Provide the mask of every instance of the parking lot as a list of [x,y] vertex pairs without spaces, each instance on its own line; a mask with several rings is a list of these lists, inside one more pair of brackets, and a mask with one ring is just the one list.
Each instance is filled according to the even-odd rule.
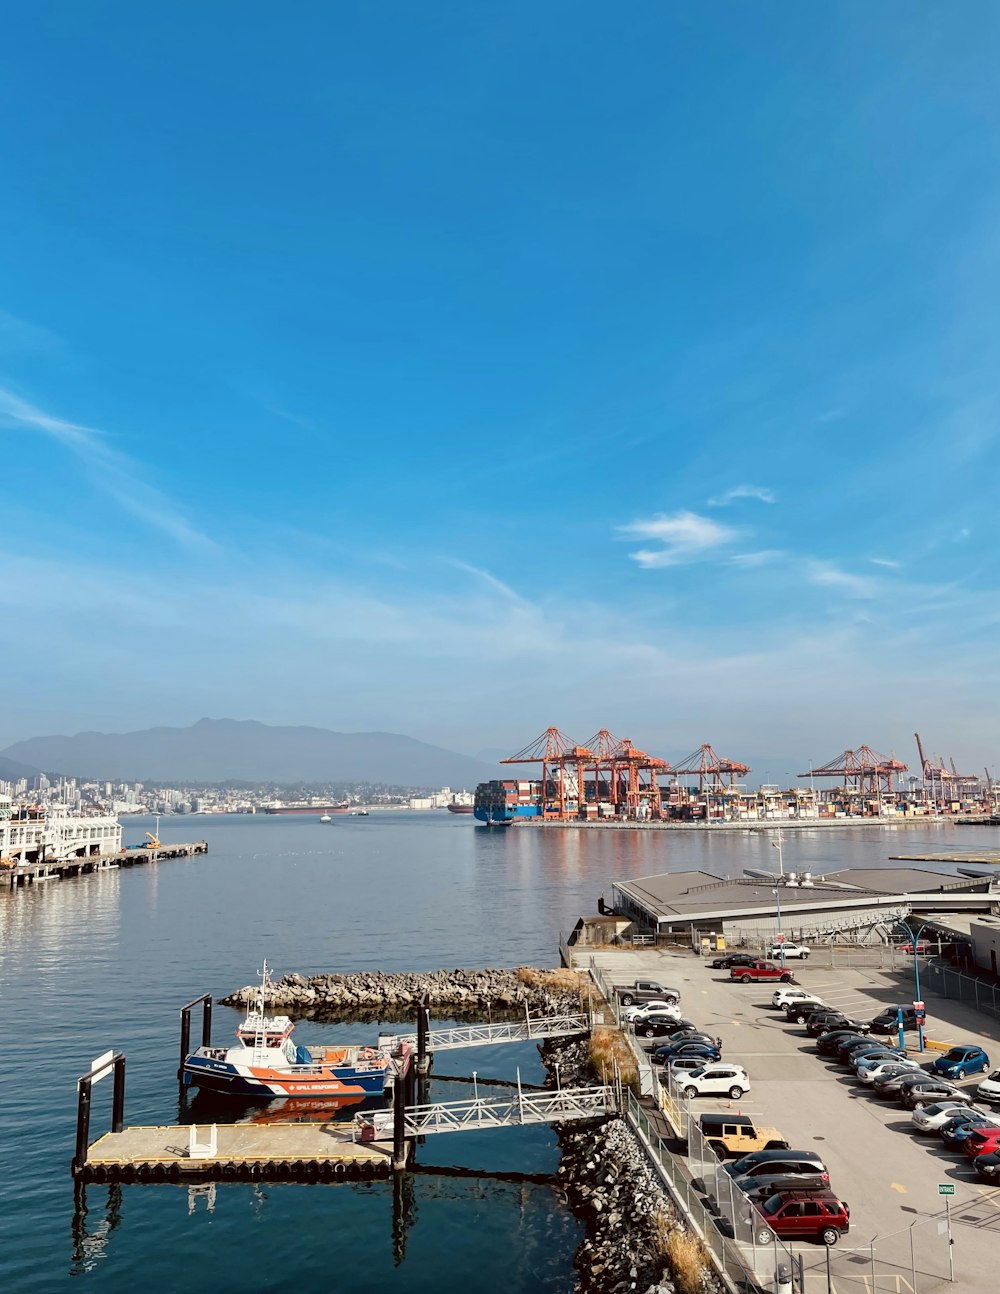
[[[711,970],[706,959],[685,952],[593,950],[594,961],[612,984],[649,976],[680,990],[683,1015],[723,1040],[724,1059],[743,1065],[750,1074],[753,1089],[736,1104],[703,1097],[693,1102],[695,1112],[734,1107],[780,1129],[794,1149],[815,1150],[826,1160],[833,1190],[851,1206],[851,1229],[840,1245],[857,1250],[925,1219],[929,1224],[917,1234],[944,1235],[945,1202],[938,1185],[955,1185],[950,1204],[955,1280],[964,1291],[993,1290],[997,1280],[990,1274],[991,1252],[1000,1242],[1000,1191],[980,1182],[965,1155],[946,1149],[938,1136],[913,1133],[909,1113],[894,1099],[879,1099],[835,1061],[818,1055],[803,1026],[791,1025],[770,1004],[775,985],[731,982],[728,972]],[[794,967],[795,982],[847,1014],[867,1021],[886,1006],[912,1002],[913,979],[874,969],[832,970],[811,961]],[[929,998],[926,1031],[929,1040],[979,1044],[989,1053],[992,1067],[1000,1065],[997,1023],[952,1000]],[[876,1287],[906,1289],[912,1282],[897,1274],[894,1283]],[[800,1246],[814,1262],[817,1245]],[[957,1084],[975,1090],[979,1076]],[[916,1036],[907,1036],[908,1045],[916,1046]],[[939,1053],[928,1051],[927,1064]]]

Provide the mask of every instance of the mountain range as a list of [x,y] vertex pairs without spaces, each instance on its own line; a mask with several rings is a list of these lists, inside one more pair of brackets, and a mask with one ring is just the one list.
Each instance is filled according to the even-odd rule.
[[0,753],[0,760],[53,774],[119,782],[189,783],[218,783],[228,781],[267,783],[379,782],[412,787],[472,787],[480,781],[499,776],[499,770],[485,762],[398,734],[373,732],[345,733],[309,726],[271,726],[254,720],[203,719],[188,728],[160,727],[119,734],[86,732],[70,736],[48,736],[19,741]]

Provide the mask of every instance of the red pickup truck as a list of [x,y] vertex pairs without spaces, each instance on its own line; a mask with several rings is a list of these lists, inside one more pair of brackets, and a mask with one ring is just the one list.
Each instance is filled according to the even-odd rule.
[[730,978],[742,982],[777,980],[783,982],[792,982],[793,977],[790,971],[779,966],[772,962],[764,960],[757,960],[748,964],[731,967]]

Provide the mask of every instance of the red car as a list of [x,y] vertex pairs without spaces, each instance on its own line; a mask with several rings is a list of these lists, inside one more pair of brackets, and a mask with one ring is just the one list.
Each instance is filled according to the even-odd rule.
[[[923,940],[918,940],[916,946],[916,954],[923,954],[929,953],[934,950],[934,945],[927,941]],[[896,944],[896,951],[901,953],[914,954],[914,944],[911,942]]]
[[975,1159],[982,1154],[1000,1151],[1000,1127],[984,1127],[973,1131],[966,1140],[963,1147],[965,1154],[971,1159]]
[[730,971],[730,979],[746,983],[757,981],[777,980],[786,983],[792,982],[793,976],[789,970],[769,961],[761,960],[756,960],[748,964],[732,967]]
[[802,1238],[818,1240],[829,1246],[835,1244],[839,1237],[849,1231],[849,1206],[828,1190],[814,1191],[791,1190],[775,1194],[758,1207],[754,1221],[757,1243],[763,1245],[771,1243],[771,1231],[780,1238],[792,1240]]

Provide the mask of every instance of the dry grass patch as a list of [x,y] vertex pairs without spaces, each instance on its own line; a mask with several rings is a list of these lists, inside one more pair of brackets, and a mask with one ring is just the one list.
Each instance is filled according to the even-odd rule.
[[661,1211],[654,1217],[654,1244],[658,1257],[668,1268],[679,1294],[699,1294],[703,1287],[704,1275],[710,1264],[707,1252],[702,1242],[694,1232],[681,1229],[669,1215]]
[[578,972],[564,968],[550,969],[540,969],[528,967],[518,967],[515,973],[518,981],[528,987],[560,993],[572,993],[582,995],[589,980]]
[[589,1063],[595,1075],[603,1081],[612,1081],[616,1061],[623,1085],[629,1086],[638,1080],[635,1058],[626,1040],[619,1030],[611,1028],[595,1028],[589,1041]]

